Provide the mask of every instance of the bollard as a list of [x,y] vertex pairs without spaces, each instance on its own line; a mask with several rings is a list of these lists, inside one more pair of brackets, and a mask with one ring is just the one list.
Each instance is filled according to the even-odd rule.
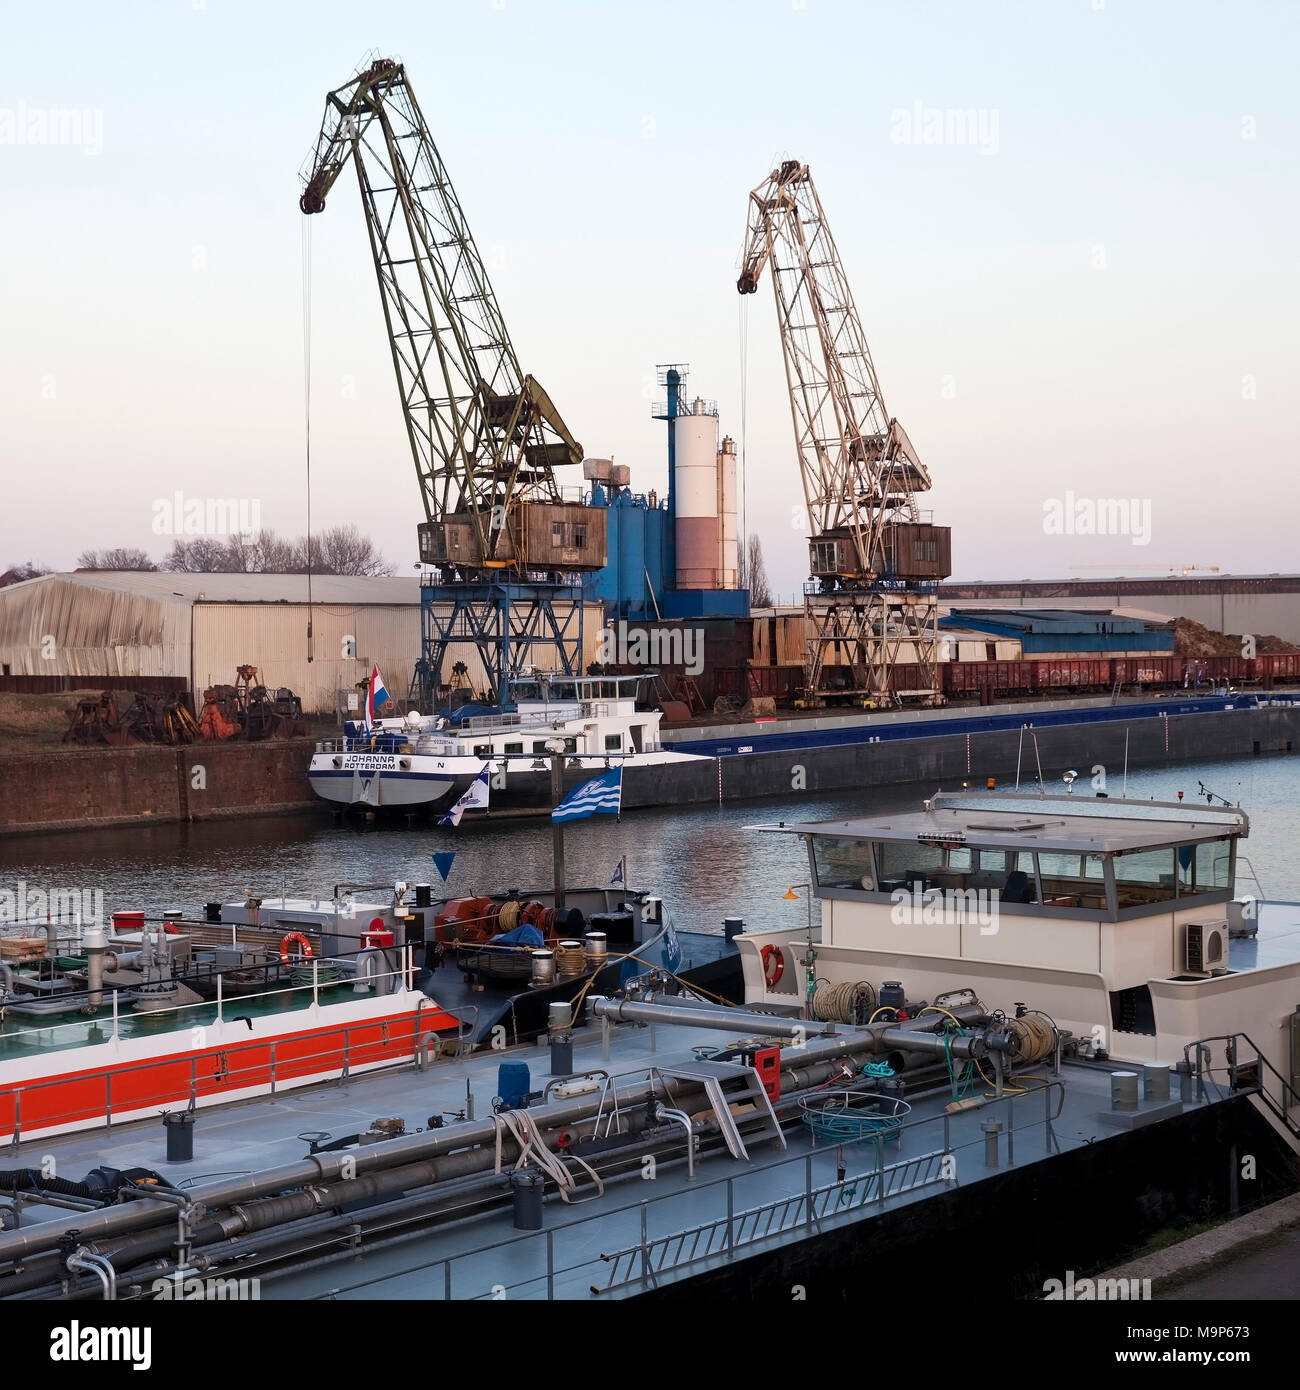
[[1111,1074],[1111,1093],[1112,1109],[1116,1111],[1129,1112],[1138,1110],[1138,1073],[1130,1071],[1116,1071]]
[[1167,1064],[1155,1063],[1144,1063],[1143,1068],[1143,1094],[1145,1100],[1158,1102],[1169,1101],[1171,1097],[1170,1070]]
[[994,1121],[982,1123],[981,1128],[985,1136],[985,1166],[995,1168],[999,1166],[999,1137],[1003,1130],[1003,1123]]

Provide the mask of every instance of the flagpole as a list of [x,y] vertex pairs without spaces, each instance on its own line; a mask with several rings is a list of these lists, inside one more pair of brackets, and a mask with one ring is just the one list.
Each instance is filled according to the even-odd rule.
[[[553,845],[553,886],[554,906],[557,911],[564,907],[564,837],[563,822],[552,817]],[[563,771],[564,743],[558,740],[551,740],[546,744],[551,756],[551,791],[552,809],[558,806],[563,797]]]

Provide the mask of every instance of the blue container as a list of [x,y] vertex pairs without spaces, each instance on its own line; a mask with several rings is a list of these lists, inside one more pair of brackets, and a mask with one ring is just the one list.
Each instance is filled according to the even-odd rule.
[[531,1089],[529,1065],[521,1062],[506,1062],[499,1064],[497,1092],[504,1104],[512,1108],[518,1108]]

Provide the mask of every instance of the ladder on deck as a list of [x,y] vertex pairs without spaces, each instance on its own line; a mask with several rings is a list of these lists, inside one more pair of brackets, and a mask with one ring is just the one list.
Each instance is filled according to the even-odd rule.
[[742,1063],[718,1061],[700,1061],[656,1070],[659,1077],[668,1080],[688,1081],[702,1085],[727,1148],[734,1158],[748,1160],[749,1156],[731,1108],[732,1104],[750,1104],[762,1125],[750,1139],[775,1139],[785,1150],[786,1140],[761,1078],[755,1069]]

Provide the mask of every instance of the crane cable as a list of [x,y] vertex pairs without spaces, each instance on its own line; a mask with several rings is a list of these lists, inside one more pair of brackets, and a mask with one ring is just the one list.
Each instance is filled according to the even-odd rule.
[[311,217],[303,216],[301,220],[302,298],[303,326],[304,398],[306,481],[306,567],[308,616],[307,621],[307,659],[310,664],[313,660],[313,622],[312,587],[313,553],[311,517],[311,462],[310,439],[311,395]]
[[752,587],[752,577],[748,573],[747,484],[746,444],[748,356],[748,296],[740,295],[738,299],[739,305],[740,406],[740,464],[742,496],[741,501],[740,551],[738,563],[746,578],[746,587]]

